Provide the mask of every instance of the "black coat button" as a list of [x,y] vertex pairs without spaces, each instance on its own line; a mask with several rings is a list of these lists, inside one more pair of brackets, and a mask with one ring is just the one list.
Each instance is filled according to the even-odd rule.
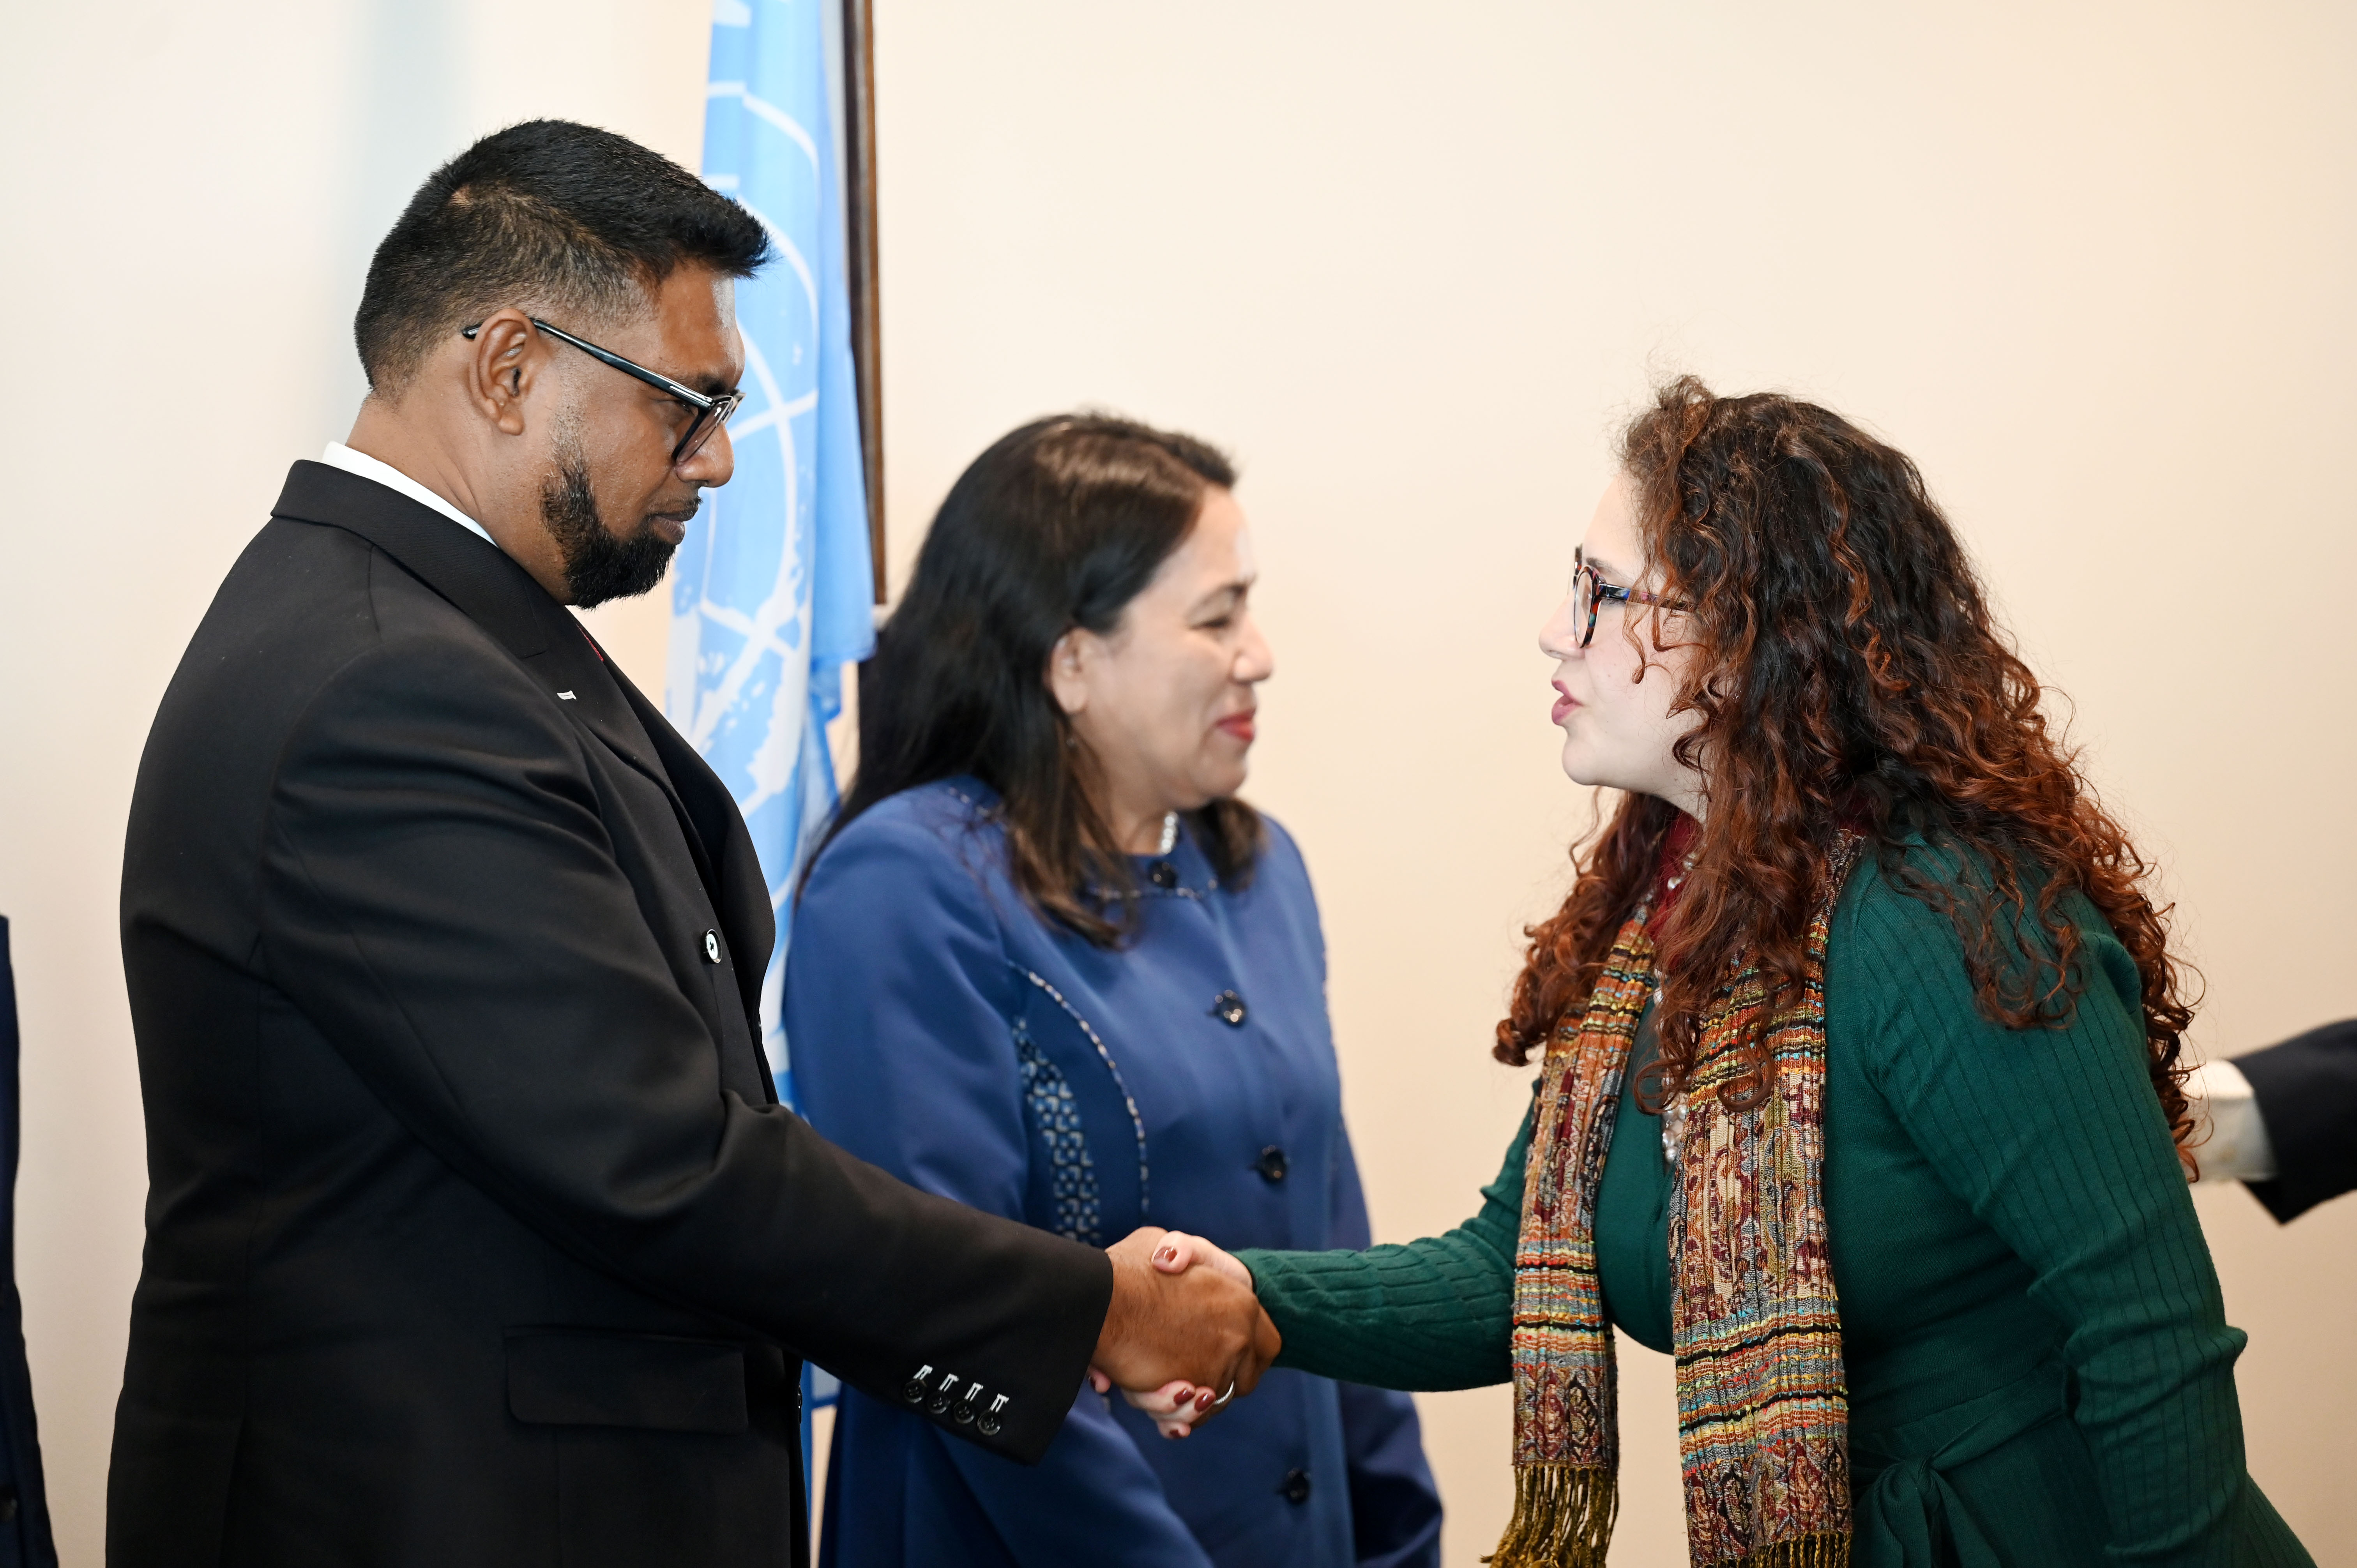
[[703,938],[703,952],[708,962],[717,965],[721,961],[721,950],[720,940],[716,930],[707,929]]
[[1304,1469],[1295,1468],[1287,1471],[1279,1490],[1282,1497],[1290,1503],[1299,1505],[1307,1502],[1311,1495],[1312,1487],[1309,1475]]
[[996,1437],[1001,1430],[1001,1422],[996,1414],[984,1413],[976,1423],[976,1429],[984,1437]]
[[1177,888],[1179,882],[1178,873],[1171,862],[1164,859],[1157,859],[1150,864],[1147,872],[1147,879],[1154,887],[1166,891]]
[[1239,994],[1232,990],[1225,990],[1214,997],[1209,1015],[1219,1019],[1232,1027],[1241,1027],[1248,1016],[1246,1005]]
[[1282,1147],[1271,1145],[1264,1148],[1253,1166],[1265,1180],[1273,1184],[1279,1183],[1286,1178],[1288,1169],[1287,1156]]

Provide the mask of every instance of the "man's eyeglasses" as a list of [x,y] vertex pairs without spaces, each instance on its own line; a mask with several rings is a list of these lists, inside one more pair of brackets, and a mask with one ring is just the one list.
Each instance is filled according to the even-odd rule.
[[[692,458],[738,408],[747,395],[740,390],[716,395],[701,392],[533,317],[529,318],[536,328],[576,348],[604,363],[665,392],[691,411],[692,418],[672,451],[670,461],[673,467]],[[479,330],[480,323],[462,329],[461,336],[472,341]]]
[[1582,561],[1575,565],[1568,591],[1576,648],[1588,648],[1594,635],[1601,606],[1606,602],[1650,604],[1682,612],[1690,607],[1651,591],[1615,586],[1604,582],[1592,566]]

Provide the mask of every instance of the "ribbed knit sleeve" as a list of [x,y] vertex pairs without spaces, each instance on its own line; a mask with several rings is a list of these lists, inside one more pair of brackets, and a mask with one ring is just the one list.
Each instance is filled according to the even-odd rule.
[[2077,1375],[2075,1423],[2086,1439],[2100,1479],[2112,1562],[2173,1564],[2307,1562],[2245,1476],[2243,1436],[2232,1371],[2244,1337],[2225,1324],[2219,1284],[2147,1071],[2134,961],[2083,898],[2074,917],[2085,939],[2075,1011],[2065,1026],[2008,1031],[1978,1012],[1958,939],[1947,917],[1890,886],[1871,864],[1863,868],[1834,930],[1826,981],[1833,1047],[1867,1052],[1867,1073],[1943,1182],[2029,1267],[2030,1294],[2063,1325],[2063,1355]]
[[1346,1381],[1397,1390],[1435,1391],[1486,1386],[1509,1380],[1514,1255],[1531,1122],[1527,1113],[1495,1180],[1483,1189],[1480,1211],[1445,1235],[1358,1251],[1308,1252],[1243,1250],[1236,1254],[1254,1273],[1258,1297],[1285,1339],[1277,1364]]

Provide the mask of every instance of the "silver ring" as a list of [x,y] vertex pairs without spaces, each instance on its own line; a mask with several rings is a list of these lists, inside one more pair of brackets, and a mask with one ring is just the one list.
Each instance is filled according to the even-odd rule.
[[1214,1408],[1223,1406],[1233,1397],[1234,1390],[1234,1384],[1232,1380],[1226,1391],[1213,1402]]

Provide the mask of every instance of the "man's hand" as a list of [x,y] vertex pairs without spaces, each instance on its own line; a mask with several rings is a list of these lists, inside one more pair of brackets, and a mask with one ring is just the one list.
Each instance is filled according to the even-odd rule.
[[[1132,1394],[1150,1394],[1149,1400],[1131,1400],[1155,1413],[1166,1435],[1177,1435],[1236,1393],[1249,1393],[1281,1347],[1281,1337],[1251,1293],[1248,1275],[1241,1267],[1189,1269],[1158,1228],[1142,1228],[1108,1250],[1114,1270],[1114,1288],[1090,1373],[1100,1391],[1116,1384]],[[1181,1405],[1193,1414],[1176,1421]]]

